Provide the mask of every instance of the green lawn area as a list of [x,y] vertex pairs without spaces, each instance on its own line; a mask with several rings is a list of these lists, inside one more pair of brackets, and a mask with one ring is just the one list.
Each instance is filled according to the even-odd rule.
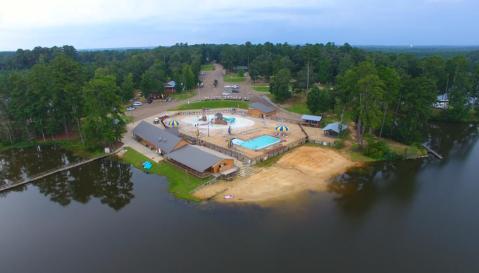
[[228,74],[224,76],[224,80],[225,82],[236,83],[242,82],[246,79],[245,78],[244,76],[240,76],[236,74]]
[[198,109],[211,108],[209,109],[218,108],[238,108],[247,109],[248,107],[248,103],[244,101],[221,100],[220,100],[213,100],[209,101],[205,101],[195,102],[188,104],[183,104],[177,107],[176,110],[185,110]]
[[183,100],[188,99],[195,96],[196,94],[196,90],[189,90],[187,91],[177,92],[171,95],[172,98],[178,100]]
[[266,92],[264,93],[268,92],[269,94],[269,84],[267,83],[261,83],[253,85],[253,89],[258,92]]
[[288,111],[300,114],[311,114],[311,113],[307,106],[304,102],[296,102],[292,104],[286,107],[286,108]]
[[212,64],[206,64],[201,66],[201,71],[213,71],[214,69],[214,65]]
[[201,179],[191,175],[179,168],[166,161],[161,161],[160,163],[152,162],[146,157],[140,153],[131,148],[127,148],[127,152],[124,154],[122,159],[126,162],[133,165],[135,167],[140,170],[144,170],[142,164],[142,163],[146,161],[150,161],[153,165],[149,173],[151,173],[167,177],[169,185],[169,191],[179,198],[197,201],[195,197],[190,194],[196,188],[206,182],[209,179]]

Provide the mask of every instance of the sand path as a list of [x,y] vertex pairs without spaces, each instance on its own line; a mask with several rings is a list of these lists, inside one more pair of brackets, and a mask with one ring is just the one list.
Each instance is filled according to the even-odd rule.
[[[311,146],[302,146],[286,154],[276,163],[270,167],[260,169],[257,173],[245,178],[239,178],[231,182],[220,182],[201,188],[195,192],[195,196],[202,199],[211,199],[222,202],[249,202],[258,203],[274,201],[289,198],[299,193],[306,191],[323,191],[327,189],[328,181],[333,177],[344,172],[357,164],[336,151],[331,149]],[[232,195],[233,199],[225,199],[224,195]]]

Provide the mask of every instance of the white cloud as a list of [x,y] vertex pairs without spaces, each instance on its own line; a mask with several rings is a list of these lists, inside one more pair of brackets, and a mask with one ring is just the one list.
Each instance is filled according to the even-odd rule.
[[76,25],[88,25],[101,23],[137,21],[144,19],[155,18],[159,20],[163,19],[167,21],[178,21],[185,20],[189,21],[198,18],[219,17],[225,16],[245,15],[248,10],[252,10],[271,8],[290,8],[327,6],[333,4],[334,0],[308,0],[299,2],[291,0],[274,1],[270,0],[263,1],[253,0],[230,1],[222,0],[204,0],[200,1],[188,0],[165,1],[145,0],[137,1],[131,0],[15,0],[1,0],[0,19],[0,29],[28,29]]

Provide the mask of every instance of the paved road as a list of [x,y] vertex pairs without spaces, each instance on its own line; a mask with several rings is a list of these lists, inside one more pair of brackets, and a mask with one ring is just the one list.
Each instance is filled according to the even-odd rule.
[[[225,73],[223,68],[220,64],[215,64],[215,70],[213,71],[204,72],[200,77],[204,83],[204,87],[195,90],[196,93],[194,97],[184,100],[177,100],[169,102],[162,102],[157,100],[150,104],[147,104],[133,111],[127,113],[127,115],[132,116],[134,121],[141,120],[155,115],[162,112],[170,110],[189,101],[204,99],[206,97],[210,97],[222,96],[224,89],[224,85],[230,85],[235,83],[225,83],[223,78]],[[291,113],[274,104],[272,104],[270,100],[264,97],[264,93],[256,92],[252,87],[251,81],[248,79],[240,84],[240,93],[234,95],[244,97],[249,97],[251,101],[258,101],[278,109],[278,116],[291,119],[299,119],[299,114]],[[216,88],[212,85],[215,79],[218,80],[218,84]]]

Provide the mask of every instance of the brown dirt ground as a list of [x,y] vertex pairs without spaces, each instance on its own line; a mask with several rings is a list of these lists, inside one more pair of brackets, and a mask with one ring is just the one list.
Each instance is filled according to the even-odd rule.
[[[311,146],[302,146],[286,154],[276,163],[272,167],[261,168],[257,173],[245,178],[239,178],[231,182],[220,182],[201,188],[193,194],[200,199],[211,199],[222,202],[238,202],[261,203],[286,199],[305,191],[322,191],[326,190],[328,181],[333,177],[344,172],[357,164],[336,151],[331,149]],[[229,194],[234,196],[232,199],[224,200],[224,196]]]

